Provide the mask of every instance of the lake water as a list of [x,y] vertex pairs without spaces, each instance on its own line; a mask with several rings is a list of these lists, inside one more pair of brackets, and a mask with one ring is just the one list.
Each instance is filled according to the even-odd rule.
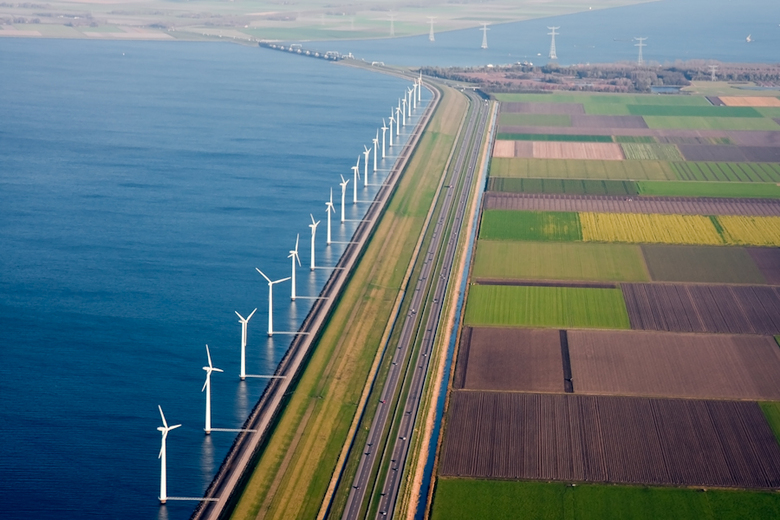
[[[672,62],[676,60],[701,59],[734,62],[780,63],[780,2],[773,0],[663,0],[638,5],[490,26],[488,33],[488,49],[481,49],[482,33],[480,28],[436,33],[434,42],[428,41],[428,35],[380,40],[312,43],[313,47],[353,54],[360,59],[412,66],[475,66],[489,64],[506,64],[527,60],[537,64],[547,64],[551,38],[547,27],[557,26],[556,46],[559,63],[564,64],[636,61],[638,51],[632,38],[647,37],[643,53],[645,61]],[[744,41],[748,35],[753,35],[751,44]]]
[[[334,265],[344,246],[325,246],[325,203],[333,186],[335,207],[340,211],[339,173],[351,177],[351,166],[410,82],[321,61],[261,49],[209,43],[106,42],[1,39],[0,44],[0,370],[0,419],[3,441],[0,451],[0,518],[98,518],[189,518],[194,502],[172,502],[159,508],[159,403],[170,424],[184,424],[168,436],[169,496],[201,496],[229,447],[234,433],[203,435],[205,343],[209,343],[214,365],[226,371],[212,377],[213,427],[238,428],[262,392],[263,380],[239,381],[240,326],[234,311],[245,315],[258,308],[248,327],[247,371],[256,374],[271,374],[289,344],[290,336],[267,337],[267,286],[255,266],[276,280],[290,275],[288,253],[301,233],[298,295],[316,295],[330,272],[308,269],[311,212],[318,220],[317,265]],[[305,299],[291,305],[289,281],[274,290],[276,331],[295,331],[310,307]],[[356,223],[339,224],[334,216],[334,240],[348,241]],[[347,219],[359,219],[368,204],[349,204]],[[376,188],[364,189],[360,183],[359,200],[372,199]]]

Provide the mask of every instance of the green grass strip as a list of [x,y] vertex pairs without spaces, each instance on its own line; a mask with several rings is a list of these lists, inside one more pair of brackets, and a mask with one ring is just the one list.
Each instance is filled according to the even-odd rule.
[[628,105],[628,109],[631,115],[648,116],[698,117],[715,117],[724,118],[728,117],[749,118],[763,118],[762,114],[752,107],[699,106],[639,105]]
[[642,116],[650,129],[682,129],[705,130],[747,130],[770,131],[780,131],[780,126],[771,119],[760,117],[712,117],[680,116],[671,115],[667,116]]
[[438,478],[431,517],[435,520],[455,520],[481,518],[496,520],[524,518],[539,520],[621,520],[625,519],[638,520],[674,519],[679,520],[724,520],[780,518],[780,494],[768,491],[728,490],[706,490],[664,487],[622,486],[590,484],[576,484],[539,482]]
[[537,279],[560,280],[616,281],[649,281],[639,246],[620,244],[594,244],[563,242],[521,242],[480,240],[477,245],[472,277],[480,278],[532,280]]
[[502,133],[500,132],[496,134],[498,140],[533,141],[577,142],[613,142],[612,136],[594,135],[576,135],[554,134],[532,134]]
[[596,328],[625,329],[631,328],[621,289],[595,289],[587,288],[512,286],[498,285],[473,285],[470,290],[467,305],[465,319],[468,324],[475,326],[489,325],[508,326]]
[[529,211],[499,210],[485,210],[483,214],[479,238],[494,240],[571,241],[583,240],[578,214],[573,212],[551,212]]
[[614,136],[614,142],[621,143],[656,143],[656,139],[651,136]]
[[[759,404],[779,444],[780,442],[780,402],[772,401],[774,402],[761,402]],[[780,344],[780,339],[776,335],[775,339]]]

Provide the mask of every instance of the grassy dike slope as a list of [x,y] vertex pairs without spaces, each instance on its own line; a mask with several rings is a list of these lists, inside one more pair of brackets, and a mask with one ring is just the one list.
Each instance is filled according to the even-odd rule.
[[393,197],[317,346],[265,449],[232,518],[315,518],[354,416],[368,375],[381,344],[382,338],[432,201],[466,106],[466,98],[452,90],[444,89],[440,105],[421,140]]

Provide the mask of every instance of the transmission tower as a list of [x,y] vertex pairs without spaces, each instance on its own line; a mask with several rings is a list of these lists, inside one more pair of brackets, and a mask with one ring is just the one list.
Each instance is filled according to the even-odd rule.
[[394,20],[395,16],[394,14],[390,14],[390,37],[394,37],[395,34],[394,29]]
[[634,45],[638,47],[638,55],[637,64],[640,66],[644,64],[642,48],[647,45],[645,43],[644,45],[644,40],[649,39],[646,37],[640,37],[642,38],[637,37],[633,39],[639,41],[639,43]]
[[547,34],[551,36],[551,44],[550,48],[549,57],[552,60],[557,60],[556,46],[555,42],[556,30],[561,27],[548,27],[552,32]]
[[710,70],[711,74],[711,81],[716,81],[716,72],[718,68],[718,65],[714,64],[708,66]]
[[483,28],[482,26],[483,38],[481,48],[483,49],[487,49],[488,47],[487,39],[488,23],[482,23]]
[[433,42],[434,40],[435,42],[434,31],[434,27],[433,29],[435,17],[429,17],[430,28],[429,37],[429,41]]

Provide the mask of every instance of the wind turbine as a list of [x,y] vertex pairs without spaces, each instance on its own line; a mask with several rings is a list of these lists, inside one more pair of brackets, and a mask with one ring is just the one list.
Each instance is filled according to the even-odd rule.
[[376,137],[372,140],[373,146],[373,154],[374,160],[373,171],[376,172],[377,170],[377,162],[378,140],[378,130],[377,128]]
[[408,94],[405,94],[405,95],[402,102],[403,107],[402,112],[402,125],[405,126],[406,124],[406,120],[407,104],[408,106],[407,100]]
[[368,170],[368,163],[369,163],[368,159],[371,151],[368,147],[364,145],[364,179],[363,177],[364,183],[364,188],[368,187],[367,186]]
[[[398,107],[396,107],[396,136],[400,137],[400,126],[401,110],[400,106]],[[400,101],[399,100],[399,105],[400,105]]]
[[157,428],[162,434],[162,440],[161,449],[157,458],[161,459],[161,470],[160,493],[159,499],[161,504],[165,504],[167,501],[167,470],[166,447],[166,441],[169,431],[180,427],[181,424],[170,426],[168,425],[160,405],[158,405],[163,424],[163,426]]
[[341,181],[340,185],[342,189],[341,202],[341,222],[344,223],[345,219],[345,197],[347,185],[349,181],[344,179],[343,175],[341,175],[342,183]]
[[208,346],[206,344],[206,348],[208,360],[208,366],[202,368],[206,371],[206,379],[202,391],[206,391],[205,429],[204,430],[206,435],[211,434],[211,376],[212,372],[222,372],[224,370],[213,367]]
[[234,311],[238,316],[242,325],[241,348],[241,361],[240,378],[242,381],[246,379],[245,362],[245,352],[247,341],[247,329],[248,323],[251,318],[257,309],[255,308],[250,314],[247,318],[243,318],[237,311]]
[[296,297],[296,273],[295,264],[297,259],[299,267],[301,264],[298,252],[299,238],[299,233],[296,238],[296,242],[295,249],[290,251],[289,252],[288,258],[291,258],[292,267],[291,272],[291,300],[295,301]]
[[357,203],[357,182],[360,177],[359,172],[359,167],[360,153],[358,156],[356,165],[352,167],[353,171],[354,184],[353,185],[353,203]]
[[273,302],[272,291],[274,284],[286,281],[290,279],[290,277],[288,277],[274,281],[271,281],[263,272],[256,268],[257,271],[267,280],[268,284],[269,303],[268,324],[268,337],[273,336],[273,317],[272,306]]
[[421,101],[421,97],[422,79],[422,74],[420,70],[418,81],[418,90],[417,95],[418,101],[422,102]]
[[408,100],[406,104],[408,113],[408,115],[411,119],[412,113],[412,97],[413,89],[409,88],[407,88],[407,94],[405,98],[408,97]]
[[312,271],[315,269],[315,239],[317,226],[319,225],[320,221],[315,221],[312,214],[310,214],[312,224],[308,225],[311,229],[311,262],[310,267]]
[[411,93],[411,98],[413,105],[413,109],[416,110],[417,108],[417,89],[418,87],[416,79],[413,81],[413,85]]
[[393,145],[393,122],[395,122],[395,119],[392,113],[392,108],[391,111],[391,115],[389,119],[390,126],[389,127],[390,132],[389,137],[389,146],[392,147]]
[[[385,138],[386,132],[388,128],[386,125],[384,118],[383,119],[382,136],[382,158],[384,159],[386,156]],[[391,134],[391,139],[392,137],[392,132]]]
[[329,245],[331,242],[331,212],[335,214],[335,208],[332,201],[333,198],[332,193],[332,187],[330,190],[330,201],[326,203],[327,225],[327,244]]

